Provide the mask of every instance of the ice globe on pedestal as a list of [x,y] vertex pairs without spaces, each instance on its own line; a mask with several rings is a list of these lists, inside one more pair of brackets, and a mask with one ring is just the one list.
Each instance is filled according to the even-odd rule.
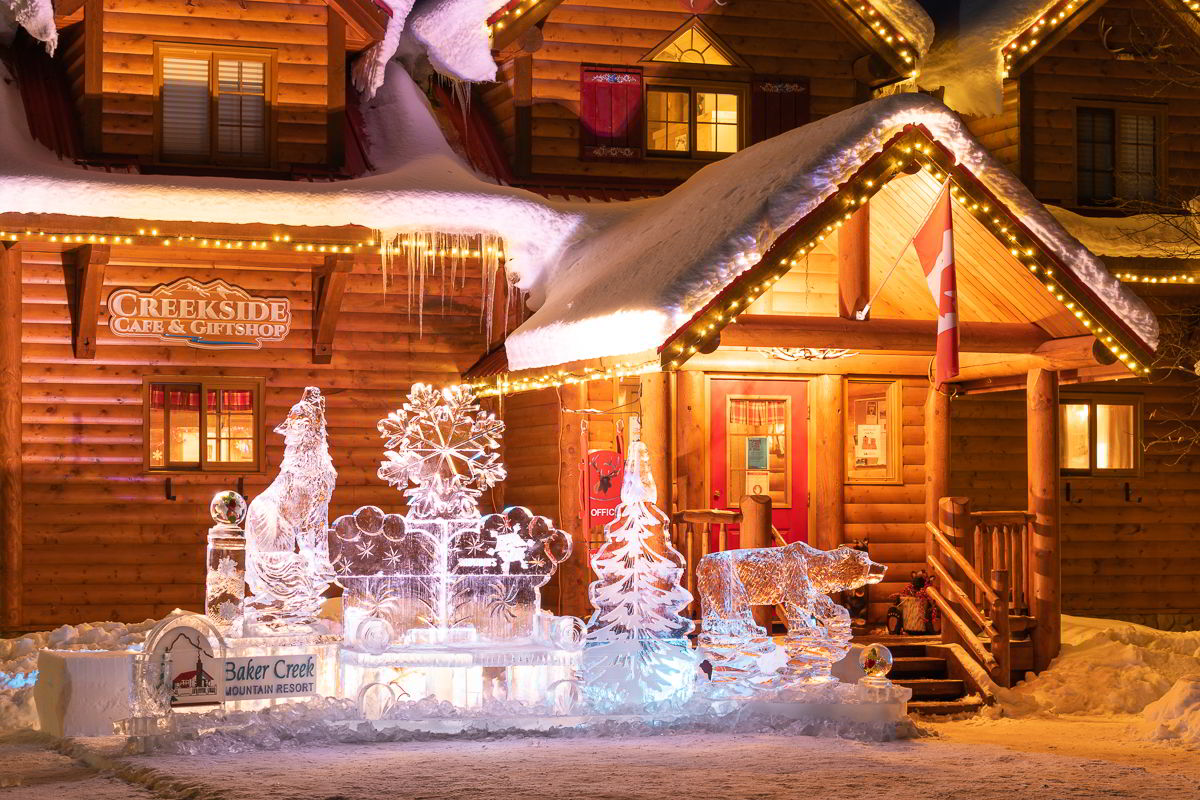
[[238,526],[246,516],[247,504],[244,498],[236,492],[231,490],[227,490],[215,494],[210,504],[210,514],[213,520],[218,524]]
[[886,678],[893,666],[894,660],[891,651],[887,647],[877,643],[873,643],[864,647],[859,656],[859,664],[868,678]]

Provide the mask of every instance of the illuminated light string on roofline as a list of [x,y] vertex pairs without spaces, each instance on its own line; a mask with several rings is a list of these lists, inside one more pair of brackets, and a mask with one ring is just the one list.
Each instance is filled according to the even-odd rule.
[[[994,232],[1001,242],[1007,243],[1011,255],[1038,278],[1045,290],[1106,346],[1132,372],[1142,375],[1151,371],[1067,289],[1060,285],[1050,258],[1022,229],[1006,221],[1006,212],[993,209],[990,201],[976,197],[971,188],[965,187],[939,159],[952,162],[950,154],[918,132],[915,137],[905,137],[895,142],[866,164],[826,202],[830,210],[809,226],[807,240],[786,258],[761,258],[757,252],[746,253],[739,261],[756,262],[669,340],[662,350],[663,369],[676,369],[693,356],[715,345],[721,329],[738,318],[760,296],[852,217],[857,207],[866,203],[893,176],[915,165],[924,170],[938,183],[950,178],[952,199]],[[881,163],[883,168],[870,168],[872,162]],[[918,138],[914,144],[903,139]]]
[[[1003,76],[1008,77],[1013,66],[1063,23],[1085,6],[1089,4],[1090,0],[1060,0],[1028,27],[1011,40],[1003,49],[1004,65]],[[1200,0],[1183,0],[1182,5],[1187,9],[1200,15]]]
[[[362,252],[362,248],[369,248],[382,255],[385,248],[374,238],[350,244],[325,242],[298,242],[293,240],[290,234],[274,234],[269,238],[246,239],[185,234],[164,234],[153,228],[139,228],[136,234],[67,233],[26,230],[16,231],[0,230],[0,240],[9,242],[30,241],[70,244],[146,245],[155,243],[165,246],[178,246],[233,250],[281,251],[334,254],[348,254]],[[419,254],[430,258],[439,257],[476,258],[486,255],[504,259],[504,250],[491,246],[476,248],[451,247],[431,248],[414,239],[398,237],[393,246],[407,249],[422,248]]]
[[574,371],[559,369],[513,378],[504,373],[491,379],[483,379],[470,384],[477,397],[499,396],[547,388],[558,388],[564,385],[573,385],[595,380],[635,376],[660,371],[661,367],[656,359],[638,363],[628,362],[621,362],[606,368],[586,368]]
[[539,0],[512,0],[488,17],[487,24],[492,35],[503,30],[509,24],[538,5]]
[[1139,274],[1127,272],[1114,273],[1115,277],[1124,282],[1133,283],[1164,284],[1195,284],[1197,280],[1196,275],[1180,274],[1165,275],[1161,274]]

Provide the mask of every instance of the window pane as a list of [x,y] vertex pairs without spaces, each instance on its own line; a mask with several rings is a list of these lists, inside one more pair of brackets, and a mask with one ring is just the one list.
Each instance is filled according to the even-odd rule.
[[214,463],[246,463],[255,461],[254,442],[254,392],[249,389],[209,389],[207,393],[207,459]]
[[647,129],[648,149],[653,150],[675,152],[686,152],[690,150],[688,120],[689,94],[684,91],[662,90],[649,90],[647,94]]
[[1098,469],[1115,469],[1130,470],[1136,467],[1135,446],[1135,405],[1111,405],[1097,403],[1096,408],[1096,465]]
[[1115,114],[1112,109],[1078,108],[1076,121],[1077,135],[1077,189],[1078,199],[1081,204],[1091,204],[1112,200],[1115,187]]
[[1085,470],[1090,469],[1089,417],[1091,412],[1087,403],[1063,403],[1060,407],[1060,454],[1061,468]]
[[209,155],[209,59],[163,57],[162,62],[162,82],[161,94],[162,116],[162,150],[164,155],[203,157]]
[[150,390],[149,429],[149,440],[147,444],[149,451],[149,463],[151,467],[164,467],[166,463],[165,438],[166,415],[165,406],[165,387],[161,384],[152,384]]
[[705,152],[734,152],[737,148],[738,117],[737,96],[732,94],[725,94],[710,92],[697,92],[696,97],[696,110],[697,150]]
[[221,154],[246,157],[259,157],[266,153],[266,109],[265,90],[266,66],[263,62],[222,59],[218,61],[218,81],[219,95],[217,103],[218,113],[217,146]]
[[1119,120],[1119,162],[1116,179],[1116,193],[1124,199],[1151,200],[1155,197],[1157,185],[1156,164],[1156,118],[1150,115],[1122,113]]
[[199,387],[193,385],[165,384],[167,456],[168,466],[197,466],[200,461],[200,416]]
[[728,451],[727,455],[729,498],[736,498],[748,494],[768,494],[778,505],[790,505],[788,492],[789,400],[785,398],[753,397],[735,397],[728,400],[726,425]]

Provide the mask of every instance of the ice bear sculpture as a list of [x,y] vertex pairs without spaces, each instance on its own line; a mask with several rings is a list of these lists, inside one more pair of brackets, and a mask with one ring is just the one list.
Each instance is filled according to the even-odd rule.
[[536,516],[523,507],[510,507],[501,513],[455,519],[432,519],[388,513],[374,506],[366,506],[333,522],[331,553],[338,582],[346,589],[343,604],[346,644],[353,649],[378,654],[390,649],[429,646],[532,643],[553,644],[558,631],[540,629],[540,589],[571,551],[570,537],[545,517]]
[[[697,578],[703,622],[699,643],[713,667],[711,694],[725,697],[748,696],[762,689],[782,689],[831,681],[831,665],[849,653],[851,634],[849,613],[830,599],[828,594],[880,582],[887,568],[870,560],[866,552],[843,546],[831,551],[820,550],[800,541],[786,546],[725,551],[706,555],[697,566]],[[779,674],[765,674],[758,659],[775,648],[766,630],[755,622],[751,610],[754,605],[781,605],[789,628],[783,644],[788,661]]]

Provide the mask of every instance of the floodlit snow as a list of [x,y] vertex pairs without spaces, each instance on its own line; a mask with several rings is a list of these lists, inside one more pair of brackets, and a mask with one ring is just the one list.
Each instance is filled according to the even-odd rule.
[[1147,713],[1147,723],[1162,726],[1160,738],[1170,738],[1172,722],[1181,722],[1188,732],[1178,735],[1200,742],[1200,695],[1177,691],[1169,701],[1161,702],[1182,677],[1200,674],[1200,631],[1168,632],[1124,622],[1063,616],[1063,651],[1047,670],[1009,690],[1002,690],[1000,698],[1005,716],[1061,714],[1100,716]]
[[1151,346],[1158,340],[1157,320],[1143,302],[1111,276],[1104,264],[1077,242],[1007,169],[1003,168],[969,133],[958,116],[934,99],[922,94],[901,94],[868,102],[778,136],[703,168],[683,185],[662,198],[611,204],[601,209],[611,220],[600,233],[577,240],[563,257],[535,276],[522,272],[525,287],[533,286],[533,299],[546,298],[540,308],[506,340],[510,369],[542,367],[582,359],[653,351],[736,276],[753,265],[776,238],[838,191],[840,184],[907,125],[921,125],[1022,220],[1023,224]]
[[1087,217],[1056,206],[1047,206],[1050,212],[1061,225],[1096,255],[1111,257],[1200,258],[1200,218],[1194,214],[1139,214],[1121,217]]
[[1003,49],[1014,37],[1027,28],[1058,0],[961,0],[959,30],[936,35],[927,55],[921,64],[918,82],[921,87],[932,90],[944,86],[946,104],[965,115],[986,116],[1001,112],[1004,67]]
[[929,49],[935,38],[935,30],[933,21],[923,7],[915,0],[886,0],[882,3],[873,3],[917,51],[919,56],[923,56]]
[[497,66],[491,52],[490,36],[486,20],[490,15],[505,4],[505,0],[418,0],[410,18],[410,26],[415,38],[424,45],[431,64],[442,74],[471,82],[490,82],[496,79]]

